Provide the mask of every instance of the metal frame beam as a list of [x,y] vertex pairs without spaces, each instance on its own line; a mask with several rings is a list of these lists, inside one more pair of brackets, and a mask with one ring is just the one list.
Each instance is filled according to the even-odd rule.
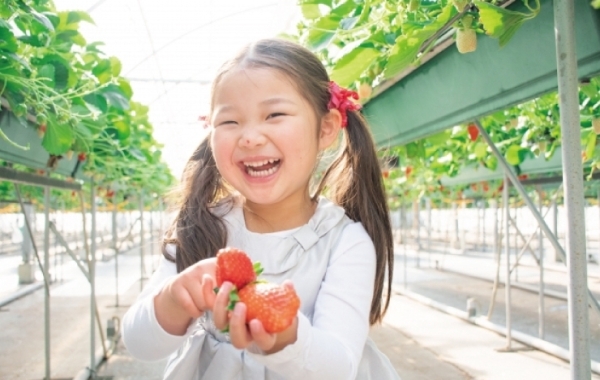
[[0,179],[7,180],[16,183],[39,186],[79,191],[83,188],[80,183],[74,182],[69,182],[58,179],[20,171],[8,167],[0,166]]

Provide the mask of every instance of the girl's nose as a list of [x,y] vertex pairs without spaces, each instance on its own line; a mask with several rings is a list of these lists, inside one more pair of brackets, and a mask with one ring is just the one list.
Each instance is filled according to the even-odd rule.
[[250,149],[266,144],[266,136],[262,133],[258,127],[254,126],[250,126],[244,128],[238,142],[239,147]]

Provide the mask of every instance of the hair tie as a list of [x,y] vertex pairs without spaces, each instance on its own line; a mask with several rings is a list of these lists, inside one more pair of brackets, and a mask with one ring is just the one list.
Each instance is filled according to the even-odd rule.
[[356,111],[360,110],[363,107],[359,104],[354,102],[350,99],[358,100],[359,98],[357,92],[347,89],[341,87],[336,83],[334,81],[330,81],[329,84],[330,99],[328,103],[328,110],[337,109],[340,113],[342,117],[342,128],[345,128],[347,125],[347,110]]

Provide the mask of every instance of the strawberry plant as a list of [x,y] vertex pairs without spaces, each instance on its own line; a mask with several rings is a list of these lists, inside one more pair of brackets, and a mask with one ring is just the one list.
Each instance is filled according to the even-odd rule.
[[[133,91],[128,81],[120,75],[121,63],[117,58],[108,56],[102,51],[100,42],[88,42],[78,30],[81,22],[94,23],[89,15],[80,11],[58,11],[51,2],[38,0],[5,0],[0,5],[0,93],[3,112],[9,111],[22,120],[24,126],[28,122],[36,124],[41,146],[48,152],[49,172],[65,157],[77,151],[81,162],[77,168],[98,182],[104,182],[121,191],[142,186],[149,191],[162,192],[172,183],[173,177],[161,158],[160,145],[154,140],[147,107],[133,101]],[[0,124],[0,136],[16,147],[2,131]]]

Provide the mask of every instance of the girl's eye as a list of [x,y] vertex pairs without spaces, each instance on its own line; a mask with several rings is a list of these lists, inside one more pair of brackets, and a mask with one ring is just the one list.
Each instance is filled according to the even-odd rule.
[[238,122],[231,120],[227,120],[222,122],[221,122],[217,124],[217,126],[224,125],[238,124],[236,123]]
[[275,118],[276,117],[281,116],[285,116],[285,114],[283,113],[272,113],[268,115],[267,119]]

